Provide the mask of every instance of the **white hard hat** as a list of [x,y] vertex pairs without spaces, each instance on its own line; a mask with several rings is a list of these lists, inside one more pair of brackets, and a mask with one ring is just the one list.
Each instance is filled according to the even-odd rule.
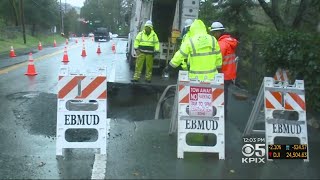
[[146,20],[145,26],[149,27],[153,27],[152,22],[153,21],[149,20],[147,22]]
[[190,27],[193,22],[194,21],[190,19],[186,19],[184,23],[185,23],[185,27]]
[[223,25],[219,22],[213,22],[211,26],[210,32],[211,31],[224,30],[225,29]]

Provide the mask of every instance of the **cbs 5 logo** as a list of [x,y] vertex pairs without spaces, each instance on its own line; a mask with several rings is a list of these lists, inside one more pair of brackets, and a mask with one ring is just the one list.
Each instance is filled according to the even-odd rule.
[[242,154],[246,157],[250,157],[255,154],[255,156],[260,157],[261,157],[265,156],[265,152],[266,152],[265,148],[265,144],[255,144],[255,146],[254,146],[251,144],[245,144],[242,148]]

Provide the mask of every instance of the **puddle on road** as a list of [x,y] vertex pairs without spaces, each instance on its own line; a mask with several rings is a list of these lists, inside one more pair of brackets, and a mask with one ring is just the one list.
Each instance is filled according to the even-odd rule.
[[38,96],[38,94],[34,94],[30,93],[32,94],[27,94],[22,97],[29,98],[34,98]]

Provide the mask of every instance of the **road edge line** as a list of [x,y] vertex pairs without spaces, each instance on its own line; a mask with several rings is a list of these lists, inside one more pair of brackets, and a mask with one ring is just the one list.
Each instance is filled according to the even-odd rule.
[[106,167],[107,155],[105,154],[95,154],[95,159],[92,171],[91,179],[105,179]]

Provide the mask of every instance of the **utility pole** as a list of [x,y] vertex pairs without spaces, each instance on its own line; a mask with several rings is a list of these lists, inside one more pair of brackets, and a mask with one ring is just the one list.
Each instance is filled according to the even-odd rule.
[[64,34],[64,27],[63,18],[62,9],[62,5],[61,0],[60,1],[60,12],[61,24],[60,28],[61,27],[60,29],[61,31],[61,34]]
[[24,9],[23,0],[20,0],[20,9],[21,21],[22,25],[23,37],[24,44],[26,44],[26,38],[25,29],[24,14]]

